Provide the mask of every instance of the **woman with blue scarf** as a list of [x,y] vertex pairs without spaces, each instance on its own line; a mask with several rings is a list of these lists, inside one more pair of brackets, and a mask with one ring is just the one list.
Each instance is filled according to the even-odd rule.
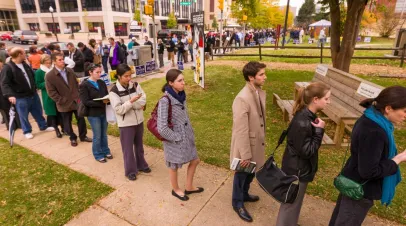
[[401,176],[398,164],[402,162],[406,161],[406,150],[398,155],[394,135],[394,124],[399,124],[406,120],[406,88],[399,86],[394,86],[384,89],[375,99],[366,99],[359,104],[366,108],[363,115],[358,120],[354,126],[351,137],[351,155],[346,164],[342,172],[344,176],[363,185],[364,194],[364,198],[360,200],[353,200],[341,194],[339,195],[329,226],[357,226],[362,224],[369,210],[373,205],[373,200],[381,200],[382,205],[389,205],[394,197],[397,184],[401,181]]
[[[198,157],[195,142],[194,132],[188,114],[186,102],[186,94],[184,90],[185,84],[184,76],[180,70],[174,69],[170,69],[166,75],[166,83],[162,89],[164,96],[159,100],[158,107],[157,128],[159,133],[165,140],[163,142],[165,162],[169,170],[170,178],[173,190],[172,191],[172,195],[181,200],[186,201],[190,198],[187,196],[196,193],[200,193],[204,191],[204,188],[193,186],[193,180],[196,169],[200,161]],[[187,175],[185,189],[180,189],[178,182],[178,169],[189,162],[187,169]]]

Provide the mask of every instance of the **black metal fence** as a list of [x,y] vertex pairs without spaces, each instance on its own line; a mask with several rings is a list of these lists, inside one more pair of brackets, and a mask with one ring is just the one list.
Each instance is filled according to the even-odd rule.
[[[331,59],[331,56],[323,56],[323,50],[327,50],[330,49],[330,46],[325,47],[322,42],[321,47],[301,46],[284,46],[284,48],[272,46],[264,46],[260,44],[256,46],[245,46],[237,47],[233,46],[221,47],[211,47],[211,52],[212,60],[216,55],[216,57],[229,56],[258,56],[261,61],[263,57],[293,58],[307,58],[320,59],[320,63],[323,63],[323,59]],[[384,60],[400,60],[400,67],[403,67],[405,55],[406,48],[406,44],[401,48],[361,48],[357,47],[353,50],[376,51],[383,51],[387,50],[396,51],[401,55],[399,56],[353,56],[352,59],[362,59],[369,60],[367,59]],[[317,55],[307,56],[301,55],[292,55],[270,54],[263,54],[262,51],[264,49],[277,49],[319,49],[321,54]],[[250,54],[244,53],[240,54],[232,53],[224,53],[224,49],[258,49],[258,54]],[[216,49],[220,50],[219,53],[213,53]],[[220,53],[223,49],[223,54]]]

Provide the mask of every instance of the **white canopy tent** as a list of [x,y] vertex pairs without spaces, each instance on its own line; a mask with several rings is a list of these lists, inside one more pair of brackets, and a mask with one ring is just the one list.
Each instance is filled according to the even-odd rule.
[[331,22],[323,19],[319,21],[309,25],[309,27],[329,27],[331,26]]

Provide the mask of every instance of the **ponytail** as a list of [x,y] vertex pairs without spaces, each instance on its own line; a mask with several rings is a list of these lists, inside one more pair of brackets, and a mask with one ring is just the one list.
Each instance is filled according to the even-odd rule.
[[304,98],[306,90],[305,91],[305,87],[301,87],[298,92],[298,95],[295,101],[295,103],[293,109],[293,115],[294,115],[308,105],[307,104],[305,101],[305,98]]
[[360,106],[365,107],[363,108],[368,108],[372,106],[373,105],[374,105],[375,98],[369,98],[367,99],[366,99],[360,102]]
[[306,87],[299,88],[299,92],[293,108],[293,115],[300,111],[309,105],[313,100],[316,97],[321,99],[322,98],[330,91],[330,89],[325,83],[319,82],[315,82],[310,84]]
[[166,89],[166,87],[170,84],[166,83],[165,83],[162,88],[161,91],[164,93]]

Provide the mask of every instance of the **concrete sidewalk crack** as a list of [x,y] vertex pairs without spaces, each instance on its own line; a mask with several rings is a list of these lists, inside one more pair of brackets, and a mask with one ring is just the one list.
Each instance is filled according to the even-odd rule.
[[104,207],[100,205],[97,203],[96,204],[97,206],[110,213],[121,219],[131,225],[137,226],[136,224],[132,223],[124,218],[121,217],[115,213],[110,211]]
[[226,181],[230,178],[230,174],[228,174],[226,178],[224,180],[216,190],[205,203],[195,215],[187,225],[191,225],[191,224],[194,220],[200,213],[208,204],[218,192],[225,184]]

